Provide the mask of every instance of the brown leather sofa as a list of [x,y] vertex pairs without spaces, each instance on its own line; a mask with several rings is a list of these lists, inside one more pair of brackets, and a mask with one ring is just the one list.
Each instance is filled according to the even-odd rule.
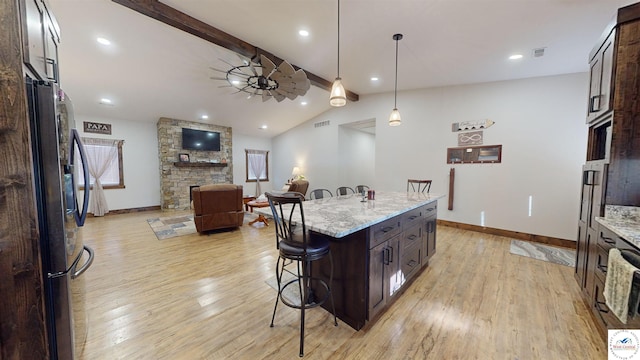
[[199,233],[210,230],[237,227],[242,226],[244,218],[243,201],[243,189],[242,185],[227,184],[211,184],[192,188],[192,194],[195,226]]

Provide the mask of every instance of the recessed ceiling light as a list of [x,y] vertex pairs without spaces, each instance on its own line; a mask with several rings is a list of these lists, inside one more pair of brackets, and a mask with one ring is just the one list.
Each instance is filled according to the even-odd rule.
[[303,106],[306,106],[307,104],[307,102],[306,101],[302,101],[300,104]]
[[377,77],[371,77],[371,79],[369,80],[373,81],[377,81],[380,79]]
[[96,38],[97,42],[103,45],[110,45],[111,43],[108,39],[101,37]]
[[101,98],[100,100],[100,104],[109,105],[111,105],[112,104],[112,100],[107,98]]
[[516,54],[509,56],[509,59],[512,60],[517,60],[523,58],[523,55],[519,54]]
[[209,118],[208,115],[204,114],[206,115],[202,115],[201,118],[202,119],[208,119]]
[[267,125],[263,125],[258,129],[265,130],[267,129]]
[[306,30],[299,30],[299,32],[298,32],[300,36],[306,37],[309,36],[309,32]]

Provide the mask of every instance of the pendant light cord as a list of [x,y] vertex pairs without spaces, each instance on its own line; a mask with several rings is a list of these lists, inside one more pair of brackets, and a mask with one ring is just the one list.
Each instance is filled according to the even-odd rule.
[[338,28],[337,39],[338,49],[337,53],[338,57],[337,62],[337,77],[340,78],[340,72],[339,74],[340,64],[340,0],[338,0]]
[[397,108],[397,88],[398,68],[398,41],[400,40],[396,38],[396,54],[395,73],[395,81],[394,100],[394,108]]

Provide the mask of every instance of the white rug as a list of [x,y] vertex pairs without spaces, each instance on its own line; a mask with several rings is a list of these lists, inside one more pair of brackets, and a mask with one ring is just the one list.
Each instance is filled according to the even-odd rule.
[[510,246],[510,253],[513,254],[550,262],[571,267],[575,267],[575,250],[559,247],[545,245],[526,241],[512,240]]
[[[283,293],[283,297],[287,299],[287,301],[293,304],[298,305],[300,304],[300,295],[299,288],[296,284],[292,284],[287,287]],[[269,286],[275,290],[277,295],[277,289],[278,289],[276,276],[275,275],[264,281],[269,285]],[[284,271],[282,279],[282,284],[285,284],[289,281],[295,278],[295,276],[288,272]]]

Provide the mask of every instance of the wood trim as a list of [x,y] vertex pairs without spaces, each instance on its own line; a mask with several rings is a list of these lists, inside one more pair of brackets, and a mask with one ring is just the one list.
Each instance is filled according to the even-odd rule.
[[460,229],[495,235],[539,243],[550,245],[564,247],[576,250],[576,241],[540,235],[524,233],[514,231],[481,226],[450,221],[438,219],[437,222],[438,225],[446,226]]
[[[141,212],[148,211],[154,211],[161,210],[161,206],[159,205],[155,205],[157,206],[152,206],[136,208],[122,209],[115,210],[111,210],[107,213],[104,215],[113,215],[124,214]],[[97,217],[92,214],[88,212],[87,217]]]
[[[114,2],[173,27],[179,29],[217,45],[249,58],[258,63],[259,55],[264,55],[276,64],[280,64],[284,60],[265,50],[246,42],[210,25],[205,23],[156,0],[143,1],[127,0],[112,0]],[[332,82],[303,69],[311,83],[313,85],[330,92],[332,86]],[[345,89],[347,99],[351,101],[359,101],[359,95],[351,91]],[[301,67],[291,64],[297,70]]]
[[177,167],[226,167],[229,165],[226,163],[219,163],[199,162],[174,162],[173,165]]
[[0,317],[2,324],[0,331],[0,359],[49,359],[45,320],[43,274],[34,188],[34,178],[26,94],[20,26],[20,6],[24,7],[25,1],[0,1],[0,61],[0,135],[0,153],[4,154],[0,166],[0,295]]

